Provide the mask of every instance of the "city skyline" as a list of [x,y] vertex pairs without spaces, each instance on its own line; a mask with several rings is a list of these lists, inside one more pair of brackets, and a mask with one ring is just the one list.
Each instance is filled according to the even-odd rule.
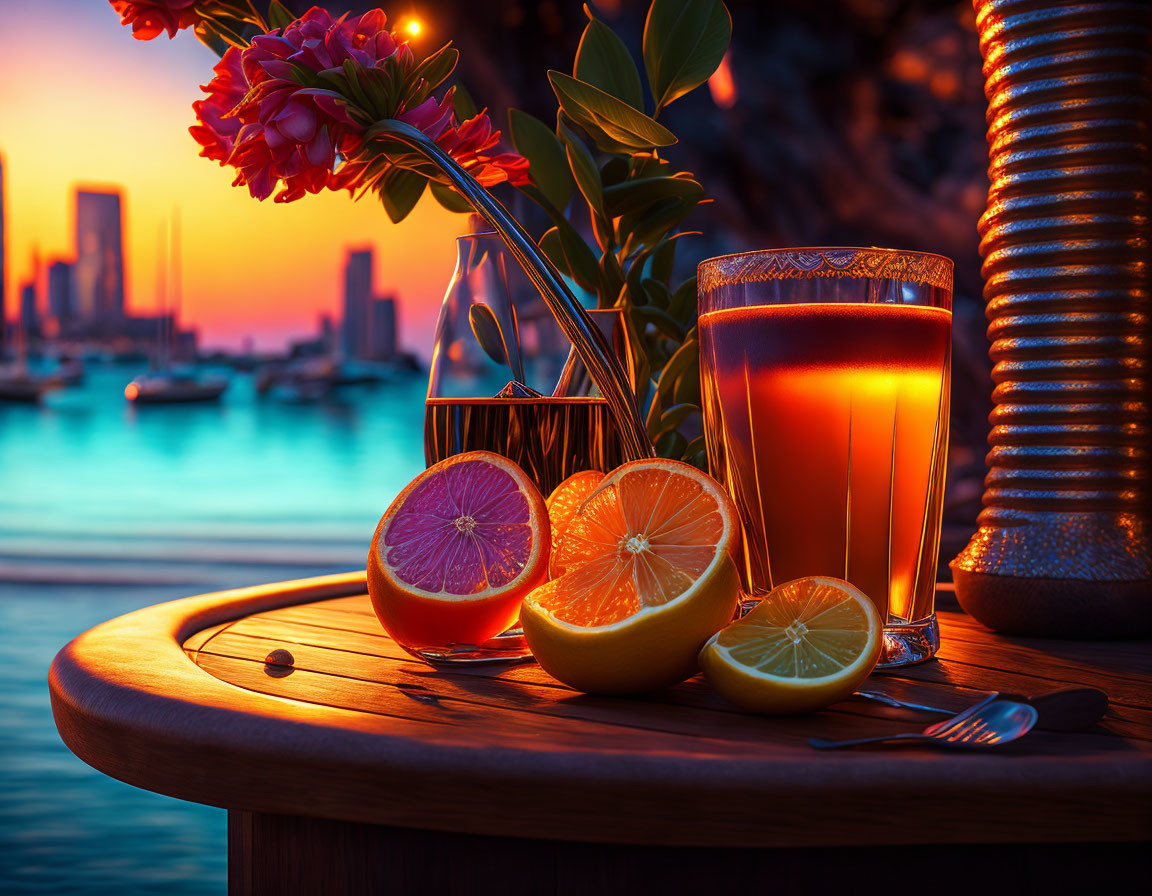
[[[138,327],[123,328],[122,322],[137,323],[167,316],[196,330],[196,321],[180,320],[178,310],[167,306],[165,295],[181,286],[170,284],[160,286],[145,312],[138,307],[134,315],[126,307],[123,190],[119,185],[76,185],[72,192],[73,245],[44,258],[36,244],[24,276],[14,278],[15,313],[9,313],[7,298],[7,272],[13,268],[7,249],[4,213],[4,166],[0,154],[0,348],[4,348],[5,325],[17,324],[29,336],[121,336]],[[345,357],[369,360],[388,360],[401,349],[398,338],[399,300],[394,289],[379,293],[375,285],[374,246],[346,247],[340,308],[338,344]],[[308,337],[308,329],[286,334],[282,348],[289,349]],[[247,352],[255,341],[247,332],[235,347]],[[331,312],[319,309],[316,318],[322,322],[332,320]],[[165,284],[171,272],[167,270],[158,275]],[[162,249],[156,263],[166,266]],[[50,323],[51,332],[43,330],[44,323]]]
[[[157,296],[153,314],[130,314],[124,304],[122,197],[117,187],[98,190],[77,188],[74,193],[74,242],[70,251],[43,262],[37,250],[29,264],[29,276],[17,281],[17,312],[12,322],[0,317],[0,348],[6,328],[15,323],[24,340],[64,339],[92,343],[152,341],[158,322],[167,321],[166,327],[180,327],[179,297],[182,293],[178,210],[173,210],[173,221],[162,225],[158,245]],[[379,294],[375,288],[373,247],[348,248],[343,273],[342,311],[337,340],[331,314],[322,311],[318,316],[320,343],[350,359],[385,361],[395,359],[400,349],[397,338],[399,300],[394,292]],[[177,336],[184,337],[193,353],[198,345],[195,325]],[[286,347],[291,351],[313,342],[297,333]],[[3,217],[0,213],[0,268],[5,264]],[[2,209],[3,171],[0,167],[0,205]],[[252,343],[247,337],[241,351],[249,351]]]
[[[69,260],[75,222],[71,202],[75,189],[119,187],[122,196],[124,309],[131,314],[155,314],[156,230],[177,205],[182,213],[185,276],[181,317],[200,330],[205,347],[239,348],[250,335],[258,350],[280,351],[290,342],[314,332],[319,314],[341,315],[343,267],[348,246],[373,246],[380,292],[397,292],[404,300],[399,342],[407,349],[429,356],[436,316],[455,261],[454,237],[467,229],[465,217],[448,213],[427,197],[402,225],[393,225],[375,199],[354,202],[345,194],[312,195],[292,204],[259,203],[231,184],[231,174],[202,157],[187,130],[193,120],[191,103],[202,95],[197,85],[208,83],[216,58],[190,34],[148,42],[136,41],[105,5],[73,0],[43,0],[34,5],[0,0],[9,48],[0,60],[0,80],[21,84],[21,90],[0,92],[0,148],[4,173],[4,226],[6,241],[5,315],[10,321],[18,314],[19,290],[35,248],[47,266],[57,259]],[[44,21],[52,21],[52,53],[44,52]],[[42,304],[47,284],[39,285]]]

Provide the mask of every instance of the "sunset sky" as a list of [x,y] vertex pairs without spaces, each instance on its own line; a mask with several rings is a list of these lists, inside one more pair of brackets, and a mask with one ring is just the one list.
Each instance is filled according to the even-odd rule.
[[194,121],[190,106],[210,77],[216,56],[187,32],[150,41],[135,41],[107,3],[96,0],[0,0],[0,25],[5,50],[0,56],[0,154],[4,161],[8,269],[6,298],[9,317],[15,314],[17,285],[30,275],[32,253],[38,249],[43,261],[73,256],[73,191],[78,185],[122,188],[126,263],[126,305],[131,312],[149,312],[156,306],[158,229],[178,206],[183,228],[183,322],[199,327],[203,346],[237,347],[249,335],[260,349],[280,349],[289,338],[311,335],[319,312],[339,310],[344,256],[348,247],[370,245],[376,248],[376,289],[401,296],[401,344],[428,355],[435,316],[454,263],[454,236],[465,230],[465,217],[446,213],[428,196],[404,223],[392,226],[376,199],[353,202],[346,193],[311,196],[287,205],[253,200],[244,188],[232,188],[230,172],[203,158],[186,128]]

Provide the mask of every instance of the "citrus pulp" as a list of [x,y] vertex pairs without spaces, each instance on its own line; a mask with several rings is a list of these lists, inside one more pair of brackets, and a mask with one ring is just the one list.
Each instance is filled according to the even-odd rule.
[[699,663],[711,685],[732,702],[751,711],[773,714],[803,713],[818,710],[850,695],[876,666],[882,647],[882,622],[872,601],[847,581],[828,577],[810,576],[785,583],[772,590],[753,610],[712,637],[700,652]]
[[479,645],[507,629],[517,618],[522,598],[545,579],[551,539],[545,503],[532,481],[512,461],[490,452],[474,451],[448,458],[423,471],[397,497],[382,518],[373,537],[367,564],[368,588],[374,610],[387,632],[408,650],[438,649],[449,645]]
[[637,693],[676,683],[696,673],[696,654],[705,640],[733,618],[740,591],[739,577],[730,553],[739,535],[738,516],[728,497],[715,481],[689,464],[660,458],[629,462],[607,475],[562,529],[556,551],[560,553],[559,576],[528,594],[521,609],[521,626],[538,663],[556,679],[582,691],[597,693]]

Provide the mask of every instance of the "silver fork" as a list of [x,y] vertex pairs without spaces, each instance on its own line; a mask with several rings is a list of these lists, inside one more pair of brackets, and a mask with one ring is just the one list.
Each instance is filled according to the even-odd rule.
[[818,749],[833,749],[868,744],[919,742],[943,748],[968,750],[994,747],[1014,741],[1029,732],[1036,723],[1038,716],[1036,709],[1028,704],[991,698],[953,717],[929,726],[922,731],[839,741],[811,738],[810,745]]

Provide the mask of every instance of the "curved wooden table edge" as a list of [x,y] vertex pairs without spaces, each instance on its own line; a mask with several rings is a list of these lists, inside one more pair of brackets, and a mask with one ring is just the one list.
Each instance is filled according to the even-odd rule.
[[[57,654],[48,673],[52,710],[62,740],[83,762],[126,783],[177,798],[235,810],[317,816],[354,822],[529,838],[692,846],[814,846],[968,842],[1144,841],[1152,838],[1152,799],[1152,767],[1134,778],[1131,761],[992,763],[983,756],[950,756],[955,774],[945,776],[909,765],[898,778],[877,776],[874,756],[842,754],[833,762],[787,762],[637,753],[584,753],[541,746],[539,751],[422,742],[366,727],[360,713],[256,693],[230,685],[198,667],[181,647],[186,639],[205,628],[273,609],[366,592],[364,572],[354,572],[191,597],[145,608],[103,623],[73,639]],[[1094,825],[1090,816],[1116,799],[1123,794],[1128,825]],[[1082,825],[1037,826],[1026,822],[1047,810],[1068,819],[1087,815]],[[852,805],[862,821],[848,825],[844,806]],[[957,818],[954,802],[963,803],[973,818]],[[837,806],[821,806],[835,792]]]

